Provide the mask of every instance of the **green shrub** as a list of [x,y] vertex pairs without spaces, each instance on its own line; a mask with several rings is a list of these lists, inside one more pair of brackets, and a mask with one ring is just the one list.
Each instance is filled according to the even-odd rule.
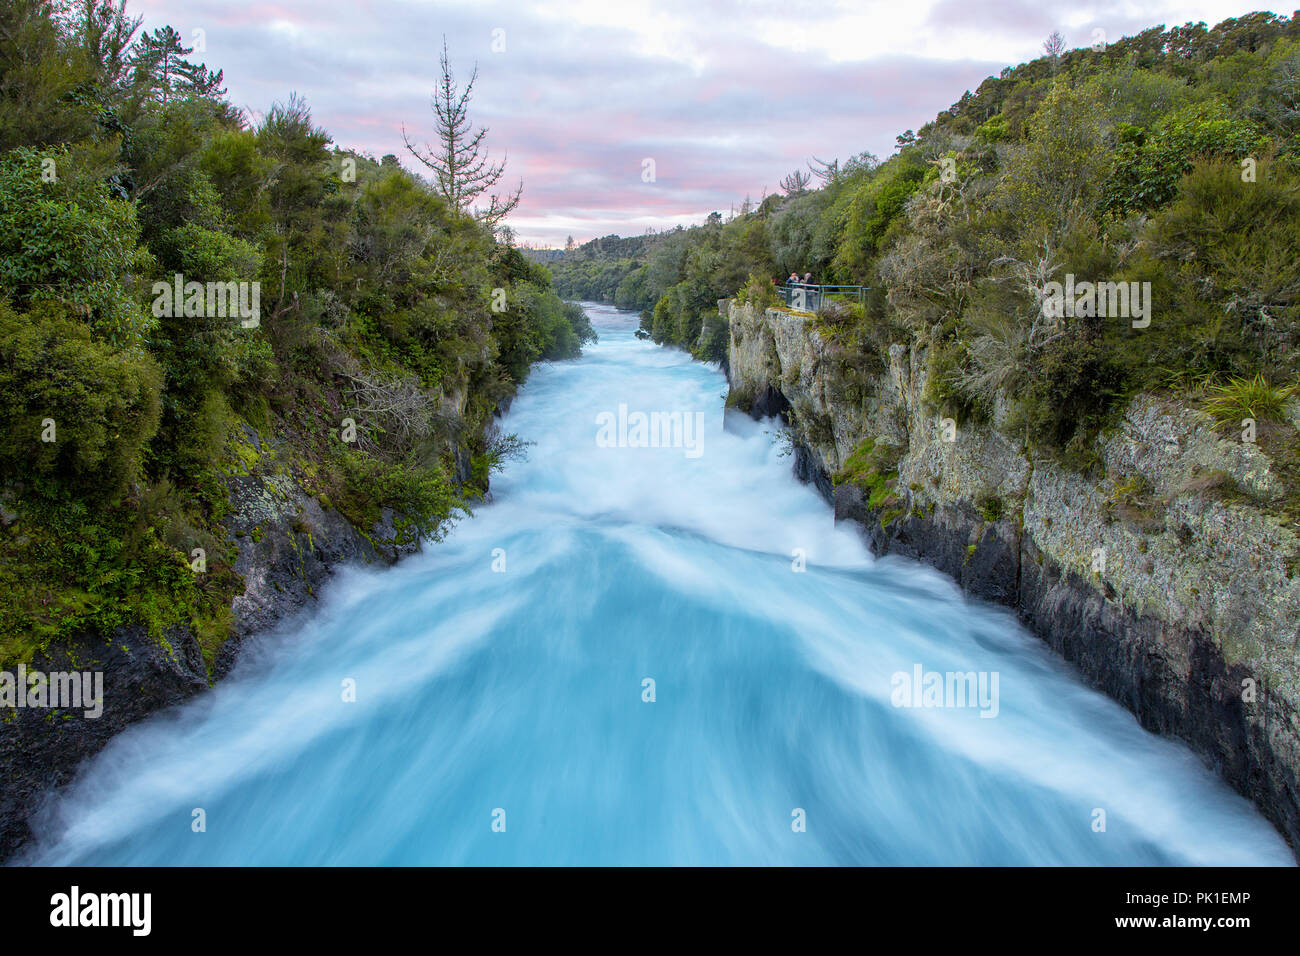
[[984,493],[977,497],[975,505],[983,521],[992,523],[1000,520],[1004,513],[1004,506],[1000,497],[991,493]]
[[987,421],[990,415],[990,408],[976,399],[971,392],[961,387],[960,380],[966,369],[969,358],[966,346],[955,340],[933,342],[927,353],[927,375],[924,398],[928,405],[945,417],[949,417],[959,424]]
[[973,135],[977,141],[989,144],[995,144],[1006,140],[1010,134],[1005,117],[1000,114],[996,114],[984,123],[977,127]]
[[[85,631],[107,634],[120,625],[141,623],[157,638],[168,627],[190,623],[213,610],[204,597],[184,554],[163,542],[155,528],[141,524],[131,508],[88,508],[81,499],[63,498],[26,498],[17,505],[18,522],[0,540],[0,586],[7,597],[0,605],[0,667],[31,659],[34,653],[60,637]],[[228,590],[212,602],[219,607],[229,603]]]
[[772,279],[751,273],[744,287],[739,290],[736,296],[736,300],[738,304],[751,306],[758,313],[782,303]]
[[1262,375],[1258,374],[1252,378],[1234,378],[1223,384],[1213,384],[1208,387],[1208,396],[1201,407],[1221,426],[1238,427],[1243,419],[1263,420],[1280,418],[1284,404],[1296,390],[1295,385],[1276,387],[1267,382]]
[[139,472],[142,450],[159,425],[161,372],[152,358],[136,350],[121,351],[106,342],[95,340],[87,323],[67,315],[66,307],[47,301],[22,314],[0,301],[0,400],[6,409],[9,426],[0,456],[7,474],[60,482],[95,500],[117,499]]
[[1103,189],[1102,209],[1122,214],[1161,207],[1174,198],[1180,180],[1199,158],[1228,158],[1236,160],[1252,155],[1257,156],[1267,147],[1268,139],[1253,123],[1232,115],[1222,103],[1210,101],[1190,105],[1164,118],[1150,131],[1128,124],[1118,126],[1113,170]]
[[464,504],[441,468],[407,463],[386,463],[365,453],[349,449],[339,453],[343,482],[342,490],[332,499],[337,508],[361,529],[368,530],[381,521],[383,508],[393,509],[396,535],[385,545],[402,546],[424,539],[440,541],[453,521],[466,512]]
[[1073,467],[1084,469],[1092,466],[1093,442],[1122,390],[1122,377],[1102,334],[1100,319],[1074,319],[1058,338],[1038,353],[1019,392],[1012,397],[1012,408],[1005,426],[1010,434],[1025,437],[1044,450],[1062,453],[1063,460]]
[[714,312],[703,317],[703,328],[697,346],[693,351],[694,356],[700,360],[727,363],[729,351],[729,321]]
[[[56,302],[87,317],[95,333],[119,345],[133,341],[148,328],[148,316],[137,297],[128,291],[127,281],[148,270],[149,256],[138,247],[139,234],[134,204],[113,198],[107,185],[79,168],[77,153],[66,147],[43,150],[20,148],[0,156],[0,289],[18,309],[40,302]],[[55,178],[51,182],[42,177],[49,171]]]
[[1130,275],[1152,281],[1153,318],[1150,328],[1128,334],[1132,341],[1116,343],[1116,358],[1125,366],[1126,374],[1138,387],[1156,387],[1173,377],[1185,385],[1216,374],[1250,379],[1260,372],[1274,381],[1289,376],[1300,363],[1300,312],[1294,292],[1300,285],[1300,174],[1283,162],[1260,161],[1255,182],[1244,182],[1240,165],[1220,160],[1199,162],[1179,183],[1177,198],[1152,219]]
[[854,483],[868,491],[868,507],[878,508],[893,495],[901,449],[894,446],[878,442],[874,439],[866,439],[858,445],[845,460],[842,467],[832,478],[834,484]]

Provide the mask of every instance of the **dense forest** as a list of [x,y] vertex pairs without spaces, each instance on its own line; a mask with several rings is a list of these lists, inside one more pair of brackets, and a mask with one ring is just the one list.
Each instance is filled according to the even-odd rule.
[[229,632],[231,599],[244,585],[230,567],[234,545],[221,523],[230,506],[224,478],[256,472],[286,474],[368,534],[385,508],[398,515],[387,545],[438,534],[485,488],[488,473],[518,445],[490,428],[493,411],[513,394],[537,359],[576,356],[593,334],[582,311],[559,300],[546,269],[528,261],[491,216],[476,213],[462,184],[417,178],[389,154],[378,160],[334,146],[296,94],[251,119],[224,99],[224,74],[200,63],[171,26],[145,31],[120,0],[9,0],[0,9],[0,397],[7,409],[0,487],[0,666],[19,662],[73,631],[109,634],[121,624],[144,624],[155,635],[176,624],[194,628],[209,664]]
[[[593,239],[580,245],[570,243],[565,250],[533,250],[528,254],[538,261],[545,261],[552,271],[557,292],[568,299],[616,304],[621,308],[640,310],[655,305],[645,280],[647,263],[653,250],[666,239],[679,236],[685,231],[680,226],[676,231],[623,238],[613,235]],[[661,280],[670,285],[677,281],[677,271],[665,276]],[[635,271],[639,278],[630,282],[625,281]]]
[[[494,437],[489,421],[538,359],[574,356],[593,333],[571,299],[595,299],[642,311],[645,335],[723,361],[728,335],[716,301],[730,296],[771,305],[771,280],[795,270],[872,290],[864,306],[831,303],[816,318],[849,374],[872,374],[893,342],[920,345],[927,357],[934,408],[958,419],[996,420],[998,427],[1087,468],[1092,439],[1136,391],[1170,391],[1204,407],[1228,430],[1251,418],[1283,470],[1300,467],[1292,433],[1269,427],[1294,389],[1300,349],[1300,19],[1256,13],[1213,26],[1158,27],[1095,49],[1048,44],[1048,55],[993,76],[917,131],[901,134],[895,155],[813,163],[751,209],[663,234],[592,240],[543,265],[529,259],[496,223],[385,155],[379,160],[337,147],[295,94],[253,119],[229,105],[222,72],[201,64],[172,27],[144,31],[120,0],[13,0],[0,11],[0,385],[9,412],[0,489],[0,664],[25,659],[62,634],[134,624],[194,626],[209,655],[223,642],[240,579],[230,570],[224,477],[281,468],[359,527],[372,528],[383,508],[398,512],[400,536],[434,535],[467,506],[512,442]],[[1049,284],[1067,277],[1151,284],[1152,321],[1145,328],[1096,314],[1053,318],[1043,307]],[[256,319],[206,308],[187,291],[192,284],[259,290]],[[190,569],[196,547],[207,555],[204,574]]]
[[[1271,455],[1297,488],[1295,431],[1270,426],[1295,388],[1300,348],[1300,18],[1255,13],[1218,24],[1156,27],[1107,45],[1065,51],[1058,34],[1043,45],[1047,55],[989,78],[923,127],[898,136],[896,153],[883,162],[866,152],[841,163],[813,161],[750,211],[642,242],[639,256],[609,239],[587,244],[552,264],[558,291],[643,310],[643,328],[655,341],[690,348],[699,358],[726,360],[727,330],[716,303],[731,295],[771,305],[773,278],[811,271],[816,282],[865,285],[871,289],[865,307],[830,304],[816,317],[849,376],[881,370],[890,343],[916,345],[930,363],[930,399],[936,409],[959,420],[995,420],[999,429],[1087,469],[1095,436],[1136,391],[1170,392],[1209,411],[1227,434],[1251,419]],[[1097,314],[1051,316],[1049,284],[1067,278],[1149,284],[1152,316],[1147,326]]]

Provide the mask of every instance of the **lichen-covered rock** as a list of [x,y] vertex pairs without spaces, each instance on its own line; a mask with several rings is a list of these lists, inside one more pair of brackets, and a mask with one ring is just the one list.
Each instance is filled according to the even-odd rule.
[[372,543],[336,511],[325,509],[289,475],[247,476],[227,478],[231,512],[225,523],[239,548],[233,569],[243,578],[245,589],[232,603],[234,618],[231,638],[223,646],[215,666],[216,677],[223,676],[233,664],[243,638],[268,628],[283,617],[305,606],[336,567],[349,563],[372,563],[385,559]]
[[[926,355],[904,344],[891,345],[876,367],[865,369],[818,333],[811,316],[721,303],[730,325],[728,404],[758,416],[781,415],[791,426],[796,448],[796,471],[833,501],[836,519],[856,521],[876,554],[895,553],[919,559],[954,577],[971,594],[1015,608],[1025,622],[1097,687],[1127,705],[1147,728],[1185,739],[1276,824],[1294,848],[1300,846],[1300,581],[1294,575],[1300,543],[1295,531],[1249,498],[1274,492],[1277,480],[1266,457],[1255,445],[1222,439],[1200,412],[1151,396],[1138,396],[1095,449],[1105,477],[1094,481],[1035,451],[1031,442],[1014,442],[994,427],[1006,412],[999,408],[991,425],[962,425],[943,420],[925,401]],[[871,448],[865,471],[854,452]]]

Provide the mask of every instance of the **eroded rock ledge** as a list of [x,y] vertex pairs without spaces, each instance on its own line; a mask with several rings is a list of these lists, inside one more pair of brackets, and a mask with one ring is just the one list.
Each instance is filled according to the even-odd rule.
[[1129,708],[1148,730],[1182,738],[1276,825],[1293,848],[1300,851],[1299,579],[1295,576],[1300,540],[1292,529],[1238,492],[1271,488],[1270,462],[1255,446],[1221,439],[1200,412],[1147,395],[1133,401],[1118,428],[1098,440],[1105,477],[1093,481],[987,426],[946,423],[925,403],[926,356],[909,346],[893,345],[878,369],[851,368],[807,316],[722,302],[719,309],[730,324],[728,404],[758,417],[781,414],[795,434],[796,472],[833,502],[836,518],[860,525],[875,553],[912,556],[952,576],[969,594],[1014,608],[1027,626],[1076,667],[1088,681]]

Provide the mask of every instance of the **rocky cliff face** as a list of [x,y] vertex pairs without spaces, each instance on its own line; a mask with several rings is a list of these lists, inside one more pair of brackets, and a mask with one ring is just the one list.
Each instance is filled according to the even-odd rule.
[[[1145,395],[1132,402],[1118,427],[1097,441],[1104,478],[1090,479],[1034,451],[1032,442],[1008,439],[995,426],[957,425],[926,406],[926,356],[909,346],[893,345],[877,367],[854,365],[817,331],[810,316],[725,303],[719,305],[730,326],[728,403],[758,416],[781,414],[795,433],[797,472],[833,502],[836,518],[858,524],[877,554],[895,553],[919,559],[954,577],[969,593],[1016,609],[1023,621],[1099,688],[1130,708],[1146,729],[1183,738],[1276,824],[1294,848],[1300,848],[1300,577],[1300,540],[1295,529],[1251,503],[1251,492],[1267,492],[1275,480],[1268,459],[1252,444],[1222,439],[1199,412]],[[1300,409],[1291,403],[1292,424],[1300,426]]]
[[[28,821],[50,792],[71,781],[85,759],[99,752],[113,736],[133,723],[161,709],[180,704],[208,688],[210,675],[194,632],[175,628],[160,640],[137,628],[120,628],[107,642],[102,635],[81,635],[31,662],[29,672],[99,671],[103,673],[103,713],[97,720],[33,709],[4,710],[0,728],[0,862],[11,856],[32,837]],[[232,630],[213,662],[210,679],[225,677],[246,639],[310,604],[335,569],[351,563],[390,563],[418,549],[419,545],[382,546],[394,538],[393,516],[387,509],[378,525],[364,532],[304,489],[292,469],[276,466],[250,468],[250,473],[226,478],[231,511],[224,523],[238,551],[233,568],[244,580],[244,590],[232,603]],[[276,461],[276,453],[247,425],[237,439],[248,460]],[[459,481],[468,478],[469,461],[458,456]]]

